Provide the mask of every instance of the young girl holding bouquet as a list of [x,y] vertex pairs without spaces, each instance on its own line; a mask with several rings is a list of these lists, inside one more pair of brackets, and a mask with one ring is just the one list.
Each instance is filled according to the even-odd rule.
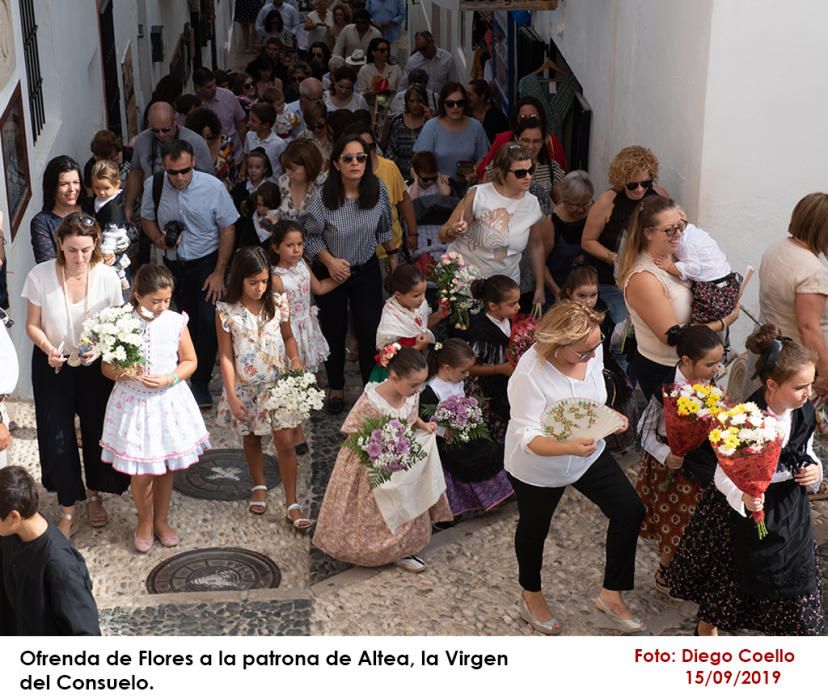
[[422,271],[414,265],[401,265],[394,270],[389,279],[389,283],[392,295],[385,303],[376,335],[376,346],[380,358],[370,377],[370,381],[375,382],[383,381],[387,375],[382,357],[384,348],[394,343],[420,351],[425,351],[436,340],[430,328],[437,324],[445,315],[440,309],[433,314],[425,298],[427,286],[427,281]]
[[[822,467],[812,448],[816,412],[809,399],[815,374],[814,354],[796,342],[780,336],[777,326],[766,324],[747,339],[746,348],[759,355],[756,369],[763,386],[749,399],[778,419],[783,431],[782,451],[770,485],[760,498],[742,492],[717,464],[713,484],[705,492],[682,539],[667,575],[673,595],[699,603],[699,621],[695,633],[702,635],[716,635],[719,627],[726,630],[751,629],[770,635],[821,635],[824,628],[821,585],[807,491],[816,488],[822,479]],[[751,513],[764,510],[767,535],[760,539]]]
[[[488,511],[501,503],[514,493],[503,466],[503,447],[491,440],[483,438],[473,439],[466,443],[450,443],[444,428],[437,428],[437,443],[446,483],[446,494],[454,516],[473,510]],[[420,416],[426,420],[440,402],[451,397],[465,397],[464,382],[476,360],[474,352],[466,342],[457,338],[452,338],[437,346],[429,356],[429,370],[432,375],[420,397]]]
[[[667,438],[662,392],[654,393],[639,425],[640,442],[645,452],[635,489],[647,511],[639,533],[642,538],[656,540],[660,554],[660,563],[655,575],[655,586],[660,592],[671,595],[666,576],[668,568],[684,531],[701,499],[704,488],[712,481],[716,460],[709,442],[705,439],[702,445],[683,456],[672,454]],[[720,368],[724,349],[719,335],[706,326],[691,326],[683,331],[678,341],[677,352],[680,358],[674,377],[674,385],[711,384]]]
[[[416,555],[430,540],[433,522],[452,520],[451,510],[443,491],[425,511],[392,529],[388,526],[371,486],[367,469],[356,452],[348,446],[343,446],[339,453],[321,506],[313,544],[334,558],[362,566],[375,567],[393,563],[410,572],[421,572],[426,563]],[[428,375],[425,356],[412,348],[402,348],[393,355],[388,364],[388,378],[380,384],[369,383],[342,425],[342,432],[348,435],[359,432],[366,420],[389,416],[408,423],[412,428],[433,433],[437,424],[424,422],[418,415],[419,392]],[[437,459],[435,443],[432,451],[427,454],[426,461]],[[440,469],[432,462],[425,467]],[[411,498],[417,497],[418,493],[410,492]]]
[[261,437],[272,434],[285,496],[286,520],[298,530],[307,531],[313,523],[303,515],[301,505],[296,501],[297,461],[293,438],[293,426],[280,426],[265,405],[270,389],[287,369],[302,370],[302,364],[291,328],[287,297],[274,292],[267,253],[260,247],[246,247],[237,251],[233,260],[225,299],[217,304],[216,325],[219,349],[219,362],[224,386],[218,409],[218,424],[230,427],[242,436],[245,455],[254,483],[249,509],[252,514],[261,515],[267,510],[266,491]]
[[[329,354],[329,346],[320,328],[311,294],[318,296],[326,294],[339,285],[333,278],[317,279],[304,259],[304,235],[301,227],[297,222],[282,218],[275,226],[270,241],[270,253],[273,290],[277,293],[286,295],[290,311],[290,322],[292,333],[297,345],[299,357],[306,371],[316,373]],[[307,454],[308,448],[301,426],[295,427],[294,440],[297,454]]]
[[187,315],[168,310],[174,286],[173,276],[165,266],[148,264],[138,270],[132,285],[132,306],[146,326],[141,373],[107,364],[102,365],[103,375],[116,382],[108,402],[101,441],[101,460],[113,464],[113,469],[131,476],[131,489],[139,520],[134,535],[134,548],[144,554],[151,549],[156,537],[165,548],[179,545],[179,537],[168,521],[174,472],[189,467],[210,446],[208,433],[197,405],[185,382],[196,369],[197,362],[195,350],[187,328]]
[[487,400],[486,416],[490,434],[495,443],[502,444],[509,418],[509,403],[507,393],[508,380],[515,367],[505,358],[511,332],[511,321],[520,311],[520,286],[506,275],[495,275],[491,277],[472,281],[471,290],[474,297],[483,301],[483,309],[472,317],[468,334],[468,339],[477,359],[476,363],[470,370],[472,394],[481,396]]

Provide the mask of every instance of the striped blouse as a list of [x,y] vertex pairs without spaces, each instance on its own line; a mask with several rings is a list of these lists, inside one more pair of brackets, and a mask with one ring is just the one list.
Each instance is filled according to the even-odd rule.
[[377,245],[391,240],[391,228],[392,218],[390,202],[385,185],[380,181],[380,195],[378,203],[372,209],[359,209],[358,198],[348,199],[337,209],[327,209],[322,198],[322,188],[317,188],[307,206],[304,219],[305,231],[305,250],[308,258],[313,261],[323,250],[327,250],[336,258],[344,259],[352,266],[364,264],[374,256]]

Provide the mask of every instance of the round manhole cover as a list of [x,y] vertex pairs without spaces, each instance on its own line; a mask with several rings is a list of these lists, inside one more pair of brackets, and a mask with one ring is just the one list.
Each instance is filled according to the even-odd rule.
[[[176,472],[174,479],[174,489],[184,495],[199,499],[230,501],[250,498],[251,490],[253,484],[246,461],[243,450],[231,449],[215,449],[204,452],[199,462],[184,470]],[[280,483],[277,460],[272,455],[264,454],[265,481],[270,490]]]
[[263,588],[277,588],[281,581],[281,571],[274,561],[259,553],[241,548],[210,548],[191,551],[176,555],[162,562],[153,569],[147,578],[146,585],[148,593],[172,593],[258,589]]

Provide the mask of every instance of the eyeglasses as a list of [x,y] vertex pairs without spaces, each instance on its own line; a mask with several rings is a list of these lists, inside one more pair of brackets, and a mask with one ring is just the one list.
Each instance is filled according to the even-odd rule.
[[463,108],[466,103],[465,99],[455,100],[450,100],[448,99],[444,101],[444,105],[449,108]]
[[80,223],[83,227],[93,227],[97,221],[93,217],[87,214],[74,212],[68,215],[63,220],[69,223],[76,222]]
[[663,227],[657,227],[653,226],[649,228],[663,232],[669,237],[672,238],[681,234],[685,230],[688,223],[687,221],[682,219],[675,225]]
[[603,343],[605,339],[605,336],[602,332],[600,336],[600,341],[598,345],[589,350],[585,351],[575,351],[573,348],[573,352],[577,358],[581,361],[585,361],[589,360]]
[[204,139],[208,141],[213,140],[220,137],[220,134],[209,133],[204,136]]
[[592,201],[583,202],[579,203],[571,202],[564,200],[562,200],[562,204],[569,209],[577,211],[582,211],[587,209],[592,206]]
[[529,168],[521,168],[508,171],[513,173],[517,179],[523,179],[529,176],[533,176],[536,169],[536,167],[533,163]]
[[174,130],[174,127],[166,127],[164,128],[151,128],[150,130],[151,132],[156,134],[161,133],[168,133]]
[[185,175],[189,173],[193,170],[193,165],[188,167],[184,168],[176,170],[177,169],[165,169],[167,176]]
[[354,160],[361,164],[367,162],[368,154],[364,153],[352,154],[344,154],[340,156],[340,160],[346,163],[350,163]]
[[649,189],[653,184],[653,179],[648,179],[637,182],[629,182],[625,184],[625,188],[629,191],[634,191],[640,187],[645,189]]

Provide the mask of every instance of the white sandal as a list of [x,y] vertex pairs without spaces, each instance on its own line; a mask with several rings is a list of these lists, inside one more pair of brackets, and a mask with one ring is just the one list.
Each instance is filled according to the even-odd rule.
[[305,517],[291,518],[290,511],[298,509],[301,513],[303,507],[298,503],[294,503],[287,506],[285,519],[297,530],[302,531],[306,531],[310,529],[313,523],[311,519]]
[[[69,513],[63,512],[58,522],[57,527],[65,537],[66,536],[69,541],[71,538],[74,533],[74,513]],[[66,520],[70,523],[69,528],[69,534],[65,533],[60,529],[60,525],[62,520]]]
[[[265,499],[261,501],[251,500],[249,501],[248,508],[249,512],[255,515],[263,515],[267,509],[267,501],[265,495]],[[258,485],[251,488],[251,492],[254,493],[258,491],[263,491],[267,492],[268,488],[266,485]]]

